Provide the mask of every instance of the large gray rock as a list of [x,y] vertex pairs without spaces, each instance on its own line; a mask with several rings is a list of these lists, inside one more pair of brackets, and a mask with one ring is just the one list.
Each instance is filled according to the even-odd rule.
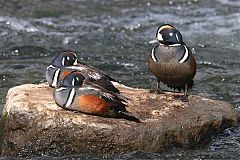
[[209,142],[212,135],[220,132],[226,128],[234,126],[237,122],[237,113],[230,104],[222,101],[212,100],[198,96],[190,96],[188,104],[179,100],[180,94],[167,93],[162,95],[150,94],[147,90],[130,88],[119,84],[115,84],[125,96],[130,97],[128,111],[143,121],[139,123],[123,119],[109,118],[88,115],[77,112],[67,111],[57,106],[54,102],[50,88],[45,84],[35,85],[29,84],[18,86],[10,89],[7,96],[7,101],[3,111],[3,118],[4,122],[3,131],[3,135],[2,156],[16,156],[20,155],[24,156],[45,154],[46,155],[61,155],[83,153],[90,153],[107,155],[112,154],[119,154],[129,152],[135,150],[143,150],[147,152],[158,152],[173,147],[180,147],[187,148],[199,146]]

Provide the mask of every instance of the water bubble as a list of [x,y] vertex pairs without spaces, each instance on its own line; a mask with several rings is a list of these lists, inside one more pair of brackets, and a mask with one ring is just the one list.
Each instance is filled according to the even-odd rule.
[[29,32],[34,32],[38,31],[37,28],[33,27],[26,28],[26,31]]
[[169,5],[173,5],[173,2],[171,1],[169,1]]
[[12,23],[10,21],[6,21],[6,24],[9,25]]
[[115,27],[110,27],[111,32],[112,31],[115,31]]
[[132,63],[123,63],[122,62],[123,66],[128,67],[133,67],[135,65]]
[[203,44],[198,44],[199,47],[205,48],[205,45]]
[[150,6],[152,4],[149,2],[147,2],[147,6]]
[[65,37],[63,41],[63,44],[68,44],[69,42],[72,38],[70,37]]

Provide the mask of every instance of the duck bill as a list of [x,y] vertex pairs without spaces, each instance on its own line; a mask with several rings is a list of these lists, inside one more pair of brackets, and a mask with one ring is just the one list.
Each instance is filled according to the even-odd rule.
[[148,42],[151,44],[156,43],[160,41],[158,39],[154,39]]

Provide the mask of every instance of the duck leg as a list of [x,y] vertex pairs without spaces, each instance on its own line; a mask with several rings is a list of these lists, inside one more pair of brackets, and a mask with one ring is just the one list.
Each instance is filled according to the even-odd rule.
[[188,86],[189,85],[185,84],[184,95],[182,99],[183,102],[189,102],[187,91],[188,91]]
[[160,89],[160,80],[157,80],[157,88],[155,89],[150,89],[149,92],[150,93],[162,94],[163,93]]

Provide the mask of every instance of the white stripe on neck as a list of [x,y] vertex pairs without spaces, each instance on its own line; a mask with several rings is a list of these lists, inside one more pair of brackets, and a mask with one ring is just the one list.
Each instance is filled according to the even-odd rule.
[[69,107],[72,103],[74,99],[75,93],[75,88],[72,88],[70,92],[70,94],[67,100],[65,107]]
[[54,74],[52,85],[54,87],[58,86],[57,85],[58,79],[60,72],[60,67],[59,70],[58,68]]
[[183,63],[184,62],[188,59],[189,55],[189,53],[188,48],[184,45],[183,45],[185,50],[183,58],[179,61],[179,63]]
[[157,60],[154,53],[156,47],[155,46],[152,50],[151,55],[152,60],[155,62],[157,62]]

